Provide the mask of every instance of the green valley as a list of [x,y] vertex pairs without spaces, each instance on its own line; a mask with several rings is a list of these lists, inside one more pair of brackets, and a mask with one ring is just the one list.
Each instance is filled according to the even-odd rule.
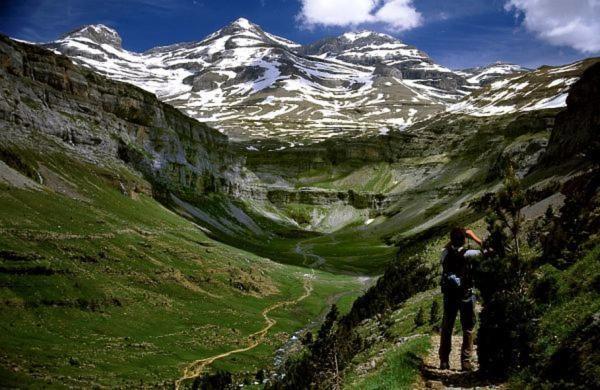
[[[503,386],[518,388],[589,384],[585,378],[598,371],[597,353],[590,349],[598,327],[598,92],[599,58],[592,58],[567,65],[496,75],[484,84],[467,83],[465,74],[441,70],[427,57],[421,68],[352,63],[306,53],[240,19],[200,44],[166,46],[135,55],[122,49],[119,35],[105,26],[86,26],[51,44],[35,45],[0,37],[0,388],[157,388],[374,389]],[[310,122],[297,122],[302,110],[285,123],[266,107],[274,99],[292,99],[285,88],[259,102],[231,108],[232,117],[223,121],[238,140],[188,115],[204,116],[212,106],[201,104],[205,87],[226,84],[231,72],[244,83],[256,76],[258,64],[234,71],[201,71],[173,60],[167,52],[196,60],[219,35],[248,38],[246,26],[265,42],[251,49],[275,51],[285,57],[284,70],[303,73],[316,89],[345,88],[351,99],[383,99],[375,88],[384,88],[386,106],[363,109],[339,103],[338,89],[321,102],[310,93]],[[480,341],[482,373],[447,375],[434,367],[443,300],[439,288],[439,257],[454,226],[469,226],[485,239],[491,253],[478,270],[482,337]],[[492,363],[485,336],[491,321],[515,308],[532,315],[531,324],[505,315],[510,348],[501,374],[482,371]],[[154,87],[192,70],[181,82],[198,101]],[[343,107],[353,121],[328,121],[321,104]],[[586,365],[561,371],[560,360],[567,357]],[[158,66],[151,56],[165,56],[172,64]],[[410,118],[391,120],[394,106]],[[260,105],[261,119],[248,118],[255,104]],[[505,297],[486,290],[486,286],[498,287]],[[363,124],[356,118],[382,115]],[[211,52],[210,62],[228,57]],[[277,81],[295,85],[296,77]],[[227,99],[245,101],[250,94]],[[335,70],[349,79],[337,80]],[[320,125],[313,138],[309,129]],[[378,34],[389,45],[390,36]],[[391,127],[376,128],[387,120]]]

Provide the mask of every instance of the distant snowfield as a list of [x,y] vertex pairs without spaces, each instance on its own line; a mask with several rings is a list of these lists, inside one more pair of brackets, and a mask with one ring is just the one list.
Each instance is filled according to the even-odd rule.
[[[543,81],[531,81],[526,70],[516,65],[499,63],[486,67],[456,72],[434,63],[426,54],[388,35],[366,31],[346,33],[332,41],[339,46],[323,46],[324,52],[311,55],[302,54],[304,47],[284,38],[270,34],[243,18],[199,41],[155,48],[141,54],[123,50],[118,32],[102,25],[84,27],[44,46],[69,56],[76,62],[116,80],[130,83],[155,94],[160,99],[180,109],[195,119],[210,123],[235,139],[277,138],[293,142],[313,142],[337,136],[385,135],[392,131],[400,131],[437,113],[447,111],[477,116],[485,116],[565,106],[567,88],[578,78],[562,76],[577,69],[577,64],[544,70]],[[455,89],[444,87],[441,78],[458,81]],[[414,76],[404,78],[401,69]]]

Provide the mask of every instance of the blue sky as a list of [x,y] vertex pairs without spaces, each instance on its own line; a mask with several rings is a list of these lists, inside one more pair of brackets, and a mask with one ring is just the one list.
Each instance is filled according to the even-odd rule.
[[366,28],[391,34],[425,51],[437,62],[455,69],[485,64],[499,60],[512,62],[531,67],[547,64],[562,64],[600,53],[597,35],[600,36],[600,2],[593,0],[346,0],[109,0],[102,1],[84,0],[0,0],[0,31],[10,36],[31,41],[49,41],[57,38],[63,33],[85,24],[102,23],[115,28],[123,38],[123,46],[128,50],[143,51],[152,47],[184,41],[199,40],[239,17],[245,17],[261,26],[267,31],[301,43],[308,43],[327,36],[334,36],[346,31]]

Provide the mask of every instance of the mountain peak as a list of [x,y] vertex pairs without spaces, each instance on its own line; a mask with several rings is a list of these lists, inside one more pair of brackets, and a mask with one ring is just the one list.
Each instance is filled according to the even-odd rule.
[[250,29],[255,25],[248,20],[248,19],[241,17],[232,22],[231,25],[233,25],[238,26],[245,29]]
[[91,25],[86,25],[70,32],[62,36],[61,39],[70,38],[86,38],[100,44],[107,44],[121,49],[122,40],[117,31],[103,24],[93,24]]
[[379,33],[374,31],[366,30],[361,30],[354,32],[347,32],[343,34],[340,38],[342,38],[348,41],[353,42],[361,39],[372,38],[384,38],[382,39],[397,41],[397,39],[387,34]]
[[490,69],[503,69],[507,71],[514,72],[528,71],[529,69],[526,68],[520,65],[508,62],[500,61],[496,61],[496,62],[483,66],[478,67],[473,69],[485,70]]
[[264,33],[261,27],[245,18],[240,17],[222,28],[222,29],[213,34],[215,35],[237,35],[241,34],[243,35],[252,34],[256,34],[260,35]]
[[256,24],[245,18],[240,17],[225,27],[224,30],[229,31],[233,30],[238,31],[262,31],[262,28]]
[[[219,37],[225,36],[250,38],[256,40],[262,41],[263,43],[297,49],[300,45],[292,41],[269,33],[265,31],[258,25],[245,18],[240,17],[223,28],[205,38],[205,40],[210,40]],[[236,43],[238,45],[246,45],[250,42],[246,39],[245,41]]]

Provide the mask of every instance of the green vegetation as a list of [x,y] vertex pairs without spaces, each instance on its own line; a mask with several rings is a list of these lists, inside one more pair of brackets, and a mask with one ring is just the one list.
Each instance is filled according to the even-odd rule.
[[42,108],[40,104],[36,101],[27,96],[23,96],[21,99],[22,102],[26,104],[29,108],[35,111],[39,110]]
[[215,362],[214,368],[235,371],[270,366],[272,353],[284,342],[288,334],[303,327],[322,312],[330,298],[345,292],[359,293],[360,285],[355,278],[318,272],[312,276],[306,269],[282,265],[215,241],[191,223],[170,211],[147,195],[148,184],[128,169],[96,166],[75,161],[58,154],[39,156],[31,152],[16,150],[12,153],[42,174],[46,187],[40,191],[4,186],[0,189],[0,221],[3,233],[0,239],[0,302],[4,320],[1,325],[2,358],[12,363],[2,370],[3,382],[47,386],[67,385],[78,386],[136,386],[140,384],[168,384],[178,378],[186,364],[198,359],[249,344],[248,336],[265,326],[261,311],[278,302],[296,299],[304,293],[303,283],[309,277],[313,290],[307,298],[296,305],[283,306],[270,314],[276,322],[258,348]]
[[363,378],[357,379],[354,382],[351,377],[348,378],[349,384],[343,388],[354,389],[412,389],[418,375],[421,362],[421,358],[430,348],[428,337],[422,336],[407,341],[386,354],[382,363],[383,368],[367,375]]
[[595,388],[600,384],[596,378],[600,356],[593,346],[597,339],[599,325],[597,315],[600,305],[598,283],[600,279],[598,229],[600,200],[598,193],[600,179],[597,168],[573,178],[563,185],[562,190],[567,199],[556,216],[551,208],[530,226],[529,239],[524,243],[522,207],[527,200],[527,194],[520,190],[518,181],[509,177],[506,188],[491,199],[493,213],[488,220],[490,236],[486,243],[493,251],[492,256],[481,263],[477,279],[484,303],[478,340],[479,354],[481,369],[496,377],[512,376],[515,386],[531,388]]
[[[337,307],[333,306],[320,329],[315,340],[307,346],[305,353],[287,362],[285,376],[272,385],[273,388],[303,388],[315,385],[319,387],[328,387],[340,382],[343,370],[352,365],[353,360],[360,354],[370,350],[378,343],[377,333],[374,334],[372,327],[378,328],[382,321],[372,322],[373,317],[394,309],[403,304],[416,294],[427,289],[433,284],[431,268],[425,267],[421,257],[412,257],[394,263],[388,267],[384,275],[363,296],[356,300],[349,313],[340,317]],[[384,324],[385,328],[391,328],[392,323]],[[393,338],[393,329],[389,335]],[[365,326],[370,322],[373,326]]]

